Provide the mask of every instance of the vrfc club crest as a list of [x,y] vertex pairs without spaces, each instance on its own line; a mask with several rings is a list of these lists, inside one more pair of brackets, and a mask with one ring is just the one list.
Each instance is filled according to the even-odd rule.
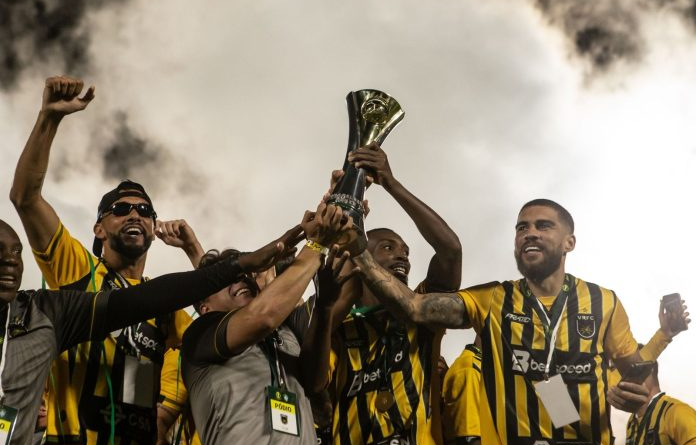
[[596,330],[595,316],[591,314],[578,314],[576,317],[576,327],[578,335],[585,339],[590,339],[594,337]]

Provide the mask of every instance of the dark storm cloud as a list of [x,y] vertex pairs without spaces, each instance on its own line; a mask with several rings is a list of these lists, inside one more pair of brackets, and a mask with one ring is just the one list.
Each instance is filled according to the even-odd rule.
[[130,177],[136,169],[145,171],[156,166],[162,160],[162,148],[141,136],[135,133],[129,124],[126,112],[116,112],[114,119],[115,125],[113,129],[114,140],[103,150],[103,174],[105,178],[118,180]]
[[108,3],[125,2],[124,0],[0,0],[0,88],[7,90],[13,87],[23,72],[37,62],[48,60],[61,64],[64,72],[79,76],[84,75],[89,67],[89,57],[88,52],[90,37],[84,19],[89,11],[99,8]]
[[174,185],[178,187],[177,191],[184,194],[194,194],[204,186],[205,182],[201,176],[189,168],[188,164],[174,157],[171,151],[151,139],[131,125],[127,114],[123,111],[117,111],[112,118],[113,126],[110,141],[100,150],[103,166],[103,177],[108,180],[119,181],[123,179],[130,178],[138,182],[144,182],[155,188]]
[[632,7],[617,0],[535,0],[536,6],[551,24],[560,28],[567,37],[573,53],[589,63],[590,70],[588,74],[596,74],[608,71],[620,62],[633,63],[640,61],[645,46],[640,30],[638,10],[634,2]]

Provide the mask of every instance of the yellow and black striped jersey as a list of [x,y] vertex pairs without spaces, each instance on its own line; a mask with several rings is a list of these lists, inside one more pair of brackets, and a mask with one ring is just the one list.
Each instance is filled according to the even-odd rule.
[[469,344],[454,362],[445,375],[442,386],[442,395],[444,410],[442,415],[444,439],[446,443],[454,442],[455,438],[480,437],[479,401],[481,380],[481,350],[473,344]]
[[653,397],[642,418],[633,413],[627,425],[626,445],[696,445],[696,410],[680,401],[661,393]]
[[[397,321],[385,310],[378,306],[367,310],[354,312],[346,318],[333,336],[330,366],[332,375],[329,390],[334,404],[333,443],[339,445],[375,444],[397,436],[414,438],[418,445],[441,444],[441,426],[439,412],[439,379],[436,365],[443,331],[435,332],[426,327],[413,324],[405,325]],[[385,410],[379,410],[378,393],[385,390],[394,395],[395,403]]]
[[[48,443],[102,445],[108,442],[112,421],[115,425],[115,445],[149,444],[156,435],[156,407],[160,386],[160,373],[164,360],[164,353],[167,348],[180,345],[184,331],[191,322],[191,317],[182,309],[171,314],[113,333],[102,342],[87,342],[62,353],[52,364],[48,385],[48,421],[46,437]],[[108,269],[106,265],[90,253],[60,224],[45,252],[32,251],[49,287],[92,291],[140,284],[140,280],[126,280]],[[110,401],[113,396],[115,402],[113,412]]]
[[[568,388],[569,394],[579,414],[580,421],[555,429],[548,413],[535,392],[534,383],[543,380],[549,348],[544,325],[537,312],[538,306],[534,296],[525,296],[520,286],[522,281],[495,282],[466,289],[459,292],[469,314],[470,322],[482,339],[481,431],[483,444],[517,445],[552,439],[560,441],[610,444],[612,439],[608,404],[605,395],[607,384],[607,366],[605,358],[624,358],[636,352],[637,344],[630,330],[628,318],[623,307],[614,292],[568,275],[566,281],[567,307],[560,318],[553,359],[550,365],[549,375],[560,374]],[[557,297],[539,297],[548,312]]]

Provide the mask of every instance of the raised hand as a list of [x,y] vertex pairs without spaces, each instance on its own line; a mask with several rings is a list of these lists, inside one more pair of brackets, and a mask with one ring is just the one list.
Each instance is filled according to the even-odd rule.
[[296,250],[295,245],[304,238],[303,228],[300,224],[285,232],[282,236],[253,252],[242,254],[239,258],[239,265],[246,273],[259,272],[267,269],[272,266],[280,259],[293,254]]
[[83,81],[65,76],[55,76],[47,79],[45,83],[45,87],[43,92],[42,111],[50,113],[56,117],[62,117],[68,114],[85,109],[95,96],[95,87],[91,85],[83,97],[79,97],[84,85]]
[[362,168],[368,171],[367,179],[368,183],[373,182],[385,186],[389,184],[394,178],[386,154],[376,142],[373,142],[366,146],[349,153],[348,158],[349,162],[353,163],[356,168]]
[[680,298],[675,302],[668,303],[665,296],[660,303],[659,316],[660,328],[668,337],[673,338],[679,333],[688,329],[688,325],[691,321],[689,317],[689,312],[684,300]]
[[306,238],[319,244],[325,246],[330,245],[344,233],[352,228],[353,222],[351,217],[346,218],[341,208],[332,204],[328,204],[322,200],[318,206],[316,212],[306,211],[301,225],[305,232]]
[[[317,292],[317,306],[323,308],[329,308],[335,303],[340,293],[341,288],[345,282],[354,276],[359,272],[359,268],[355,267],[351,267],[351,263],[346,262],[351,256],[346,250],[338,257],[339,246],[334,244],[329,251],[329,254],[323,266],[317,272],[314,279]],[[346,265],[348,265],[349,270],[345,272]]]
[[640,384],[622,381],[616,386],[611,387],[607,393],[607,400],[611,405],[620,410],[633,413],[637,411],[650,400],[649,395],[650,392],[645,384]]

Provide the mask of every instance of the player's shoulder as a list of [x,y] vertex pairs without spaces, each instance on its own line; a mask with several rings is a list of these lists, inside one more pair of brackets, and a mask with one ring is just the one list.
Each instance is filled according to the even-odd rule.
[[479,292],[488,290],[492,290],[504,286],[505,283],[509,283],[513,284],[515,282],[507,281],[503,282],[497,281],[493,281],[484,283],[471,286],[461,289],[460,292]]

